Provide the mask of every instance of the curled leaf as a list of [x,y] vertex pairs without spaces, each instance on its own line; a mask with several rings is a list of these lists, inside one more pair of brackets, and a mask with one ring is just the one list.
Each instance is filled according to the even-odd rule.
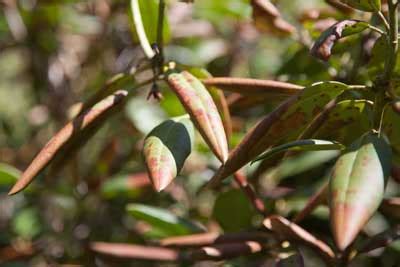
[[168,77],[168,82],[173,91],[174,91],[189,114],[196,127],[206,142],[217,157],[219,159],[223,162],[225,162],[228,156],[228,147],[227,140],[221,117],[220,116],[217,108],[210,94],[202,83],[195,77],[187,71],[184,71],[180,73],[171,73]]
[[269,114],[251,130],[249,132],[235,149],[231,151],[228,161],[220,168],[208,184],[208,186],[214,186],[222,180],[235,172],[274,144],[287,139],[292,140],[298,136],[306,126],[324,108],[326,104],[346,90],[348,86],[344,84],[336,82],[320,82],[304,89],[301,94],[295,95],[288,99]]
[[340,250],[346,249],[353,241],[359,232],[378,208],[382,200],[385,188],[386,179],[390,173],[391,161],[391,148],[385,139],[373,133],[368,133],[355,142],[343,155],[339,157],[332,171],[329,188],[329,196],[331,224],[333,235],[337,245]]
[[345,148],[342,144],[332,141],[321,140],[315,139],[308,139],[304,140],[299,140],[274,147],[270,149],[266,152],[252,161],[255,162],[261,160],[267,159],[273,156],[277,153],[283,152],[288,150],[293,151],[309,151],[332,150],[341,150]]
[[109,115],[120,106],[127,95],[127,91],[117,91],[117,92],[98,103],[89,109],[69,123],[57,133],[54,136],[36,156],[9,193],[10,195],[15,194],[22,190],[31,183],[34,178],[51,162],[54,160],[61,162],[55,157],[64,158],[64,153],[72,153],[70,151],[80,149],[75,144],[79,143],[80,144],[88,139],[88,138]]
[[332,49],[335,43],[340,39],[347,36],[361,32],[368,28],[369,24],[368,23],[356,20],[344,20],[335,24],[325,31],[321,35],[316,41],[311,49],[311,54],[316,57],[326,61],[329,59],[332,53]]
[[165,121],[152,130],[145,139],[144,143],[143,154],[150,178],[156,191],[160,192],[167,187],[170,183],[179,173],[183,166],[185,161],[190,154],[192,149],[194,137],[194,127],[188,116],[182,116]]

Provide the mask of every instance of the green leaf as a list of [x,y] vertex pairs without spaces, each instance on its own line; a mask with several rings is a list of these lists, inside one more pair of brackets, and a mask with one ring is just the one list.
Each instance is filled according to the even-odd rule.
[[351,144],[363,134],[372,128],[372,103],[366,100],[345,100],[338,103],[329,114],[322,126],[317,130],[313,136],[313,138],[320,138],[330,140],[334,140],[347,146]]
[[165,238],[166,236],[185,235],[195,233],[203,232],[204,230],[199,226],[189,221],[174,214],[167,210],[151,206],[144,205],[140,204],[129,204],[126,208],[128,213],[132,216],[138,220],[141,220],[147,223],[157,230],[164,234]]
[[242,230],[251,226],[252,219],[255,214],[253,209],[248,200],[241,190],[233,189],[219,194],[215,202],[213,210],[213,216],[218,222],[225,231],[229,232],[233,232]]
[[312,121],[315,116],[321,112],[327,103],[347,90],[348,86],[342,83],[336,82],[319,82],[305,88],[301,94],[293,96],[279,106],[258,123],[243,139],[241,143],[231,152],[227,162],[222,166],[208,184],[210,186],[214,185],[223,179],[229,176],[262,153],[273,145],[284,140],[292,140],[298,137],[304,128]]
[[345,148],[342,144],[332,141],[321,140],[315,139],[307,139],[305,140],[299,140],[292,142],[287,143],[270,149],[266,152],[252,161],[253,163],[257,161],[269,158],[273,156],[277,153],[283,152],[288,150],[291,151],[308,151],[331,150],[341,150]]
[[217,108],[210,94],[203,84],[195,77],[187,71],[184,71],[180,73],[172,73],[168,75],[168,82],[172,90],[174,91],[189,114],[193,122],[205,141],[220,161],[225,162],[228,156],[228,147],[227,140],[221,117],[220,116]]
[[4,163],[0,163],[0,186],[8,186],[13,184],[18,180],[22,173],[17,169],[9,165]]
[[354,240],[362,228],[368,221],[378,208],[382,200],[385,188],[386,181],[391,169],[391,148],[385,138],[381,137],[374,133],[367,133],[354,143],[344,154],[340,156],[335,165],[330,179],[329,194],[331,223],[333,235],[337,245],[340,250],[346,249]]
[[36,208],[26,208],[17,213],[15,217],[12,222],[14,231],[17,235],[23,238],[30,239],[34,237],[41,232],[41,224],[39,220],[39,214]]
[[362,11],[373,12],[380,11],[381,9],[381,0],[340,0],[341,2],[346,4],[354,8]]
[[189,116],[185,115],[184,116],[173,118],[162,123],[155,128],[149,133],[144,142],[143,153],[147,168],[152,182],[155,189],[159,192],[167,187],[170,183],[179,173],[183,166],[185,161],[190,154],[194,143],[194,128]]
[[[143,24],[146,35],[150,43],[156,43],[157,39],[158,16],[158,12],[159,0],[139,0],[139,5]],[[163,36],[165,44],[169,42],[171,38],[171,34],[167,16],[164,16]],[[135,41],[138,41],[135,28],[133,25],[132,28],[135,34]]]

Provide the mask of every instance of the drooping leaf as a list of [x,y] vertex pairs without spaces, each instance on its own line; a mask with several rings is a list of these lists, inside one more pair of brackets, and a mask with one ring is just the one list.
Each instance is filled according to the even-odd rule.
[[247,198],[239,189],[234,189],[229,191],[225,192],[219,194],[214,205],[213,212],[213,216],[218,222],[225,231],[230,232],[238,231],[251,226],[252,218],[255,214]]
[[221,117],[220,116],[217,108],[210,94],[201,82],[187,71],[184,71],[180,73],[171,73],[168,77],[168,83],[177,95],[197,128],[207,144],[217,157],[219,159],[223,162],[225,162],[228,156],[228,147],[227,140]]
[[203,83],[207,86],[215,86],[222,89],[226,91],[239,93],[243,95],[254,95],[258,96],[265,95],[270,97],[274,97],[291,96],[300,92],[305,87],[289,83],[270,80],[262,80],[245,78],[225,77],[216,77],[214,78],[203,79]]
[[[226,97],[221,89],[218,85],[209,85],[205,84],[217,107],[223,123],[226,135],[229,141],[233,131],[232,127],[232,120],[229,108]],[[189,71],[192,74],[198,79],[213,79],[211,74],[205,69],[199,68],[190,68]]]
[[326,61],[330,58],[334,44],[340,39],[347,36],[361,32],[368,28],[369,24],[365,22],[356,20],[344,20],[335,24],[325,31],[321,35],[316,41],[311,49],[311,54],[316,57]]
[[219,169],[208,185],[212,186],[235,172],[274,144],[278,143],[282,140],[296,138],[311,120],[323,109],[326,104],[346,90],[348,86],[342,83],[334,82],[321,82],[305,88],[302,93],[291,97],[279,106],[262,120],[245,136],[240,144],[230,153],[228,161]]
[[340,0],[340,2],[344,3],[356,9],[369,12],[373,12],[380,11],[381,7],[381,0]]
[[182,116],[168,120],[160,124],[149,133],[144,142],[143,153],[150,178],[156,191],[160,192],[167,187],[170,183],[179,173],[182,168],[187,157],[190,155],[194,140],[194,128],[189,116]]
[[31,183],[34,178],[49,164],[55,159],[57,165],[64,161],[67,156],[80,148],[82,144],[92,135],[105,120],[109,116],[120,107],[128,93],[121,90],[104,99],[63,127],[60,131],[56,133],[34,159],[8,194],[12,195],[22,190]]
[[277,153],[283,152],[288,150],[293,151],[309,151],[332,150],[341,150],[345,148],[342,144],[332,141],[321,140],[315,139],[308,139],[304,140],[299,140],[287,143],[270,149],[266,152],[252,161],[255,162],[261,160],[267,159],[273,156]]
[[138,220],[141,220],[147,223],[164,234],[164,237],[170,236],[174,236],[191,234],[205,231],[204,229],[197,225],[185,219],[178,216],[167,210],[151,206],[144,205],[140,204],[129,204],[126,208],[128,213],[132,216]]
[[385,139],[374,133],[367,133],[358,140],[342,155],[339,158],[334,166],[330,180],[329,193],[330,213],[332,232],[337,245],[340,250],[346,249],[353,241],[361,229],[368,221],[378,208],[382,200],[386,181],[391,169],[391,148]]
[[295,32],[296,28],[292,25],[283,19],[278,9],[268,0],[252,0],[251,3],[253,10],[253,15],[252,13],[253,18],[256,28],[262,32],[274,34],[278,36],[286,36],[291,34]]
[[267,217],[262,224],[268,229],[276,233],[282,241],[286,240],[299,242],[306,246],[311,248],[317,253],[322,256],[325,261],[332,263],[334,259],[334,253],[330,247],[322,241],[318,239],[314,236],[296,224],[280,216],[275,215]]

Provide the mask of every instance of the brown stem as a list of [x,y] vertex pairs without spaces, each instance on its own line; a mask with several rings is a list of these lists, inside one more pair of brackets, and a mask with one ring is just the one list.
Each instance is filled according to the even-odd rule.
[[253,206],[261,215],[265,216],[266,214],[265,206],[263,200],[258,196],[253,187],[249,184],[246,176],[239,171],[238,171],[234,174],[234,178],[236,182],[237,183],[248,198]]

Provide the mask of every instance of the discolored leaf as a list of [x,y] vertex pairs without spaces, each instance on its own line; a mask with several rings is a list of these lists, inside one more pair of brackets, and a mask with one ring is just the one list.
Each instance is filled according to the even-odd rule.
[[348,151],[341,155],[334,166],[330,180],[328,200],[329,198],[331,224],[333,235],[337,245],[340,250],[346,249],[353,241],[359,232],[378,208],[382,200],[385,187],[386,179],[390,173],[391,161],[391,148],[385,139],[374,133],[367,133],[358,140],[350,147]]
[[251,4],[253,8],[253,13],[252,15],[256,28],[262,32],[271,33],[280,36],[285,36],[290,35],[296,31],[295,27],[283,19],[278,9],[268,0],[251,0]]
[[326,104],[346,90],[348,86],[344,84],[336,82],[320,82],[304,89],[301,94],[293,96],[280,105],[260,122],[246,135],[238,146],[230,153],[228,161],[220,168],[208,184],[208,186],[213,186],[239,169],[256,157],[261,153],[280,141],[292,138],[296,138],[311,120],[323,109]]
[[187,247],[206,246],[218,244],[231,243],[251,241],[254,241],[262,243],[267,243],[271,240],[272,236],[270,234],[263,232],[243,232],[222,234],[210,232],[208,233],[203,233],[191,235],[181,236],[175,237],[171,237],[160,240],[160,243],[162,246]]
[[140,259],[162,261],[179,261],[179,252],[172,249],[156,247],[144,246],[128,244],[114,243],[96,242],[90,243],[90,247],[94,252],[119,258]]
[[354,142],[358,137],[372,128],[372,102],[365,100],[344,100],[337,103],[333,109],[328,114],[322,126],[311,136],[314,138],[322,138],[328,140],[335,140],[347,146]]
[[182,168],[187,157],[190,155],[194,140],[194,127],[188,116],[183,116],[168,120],[160,124],[149,133],[144,142],[143,153],[150,178],[156,191],[160,192],[167,187],[170,183],[179,173]]
[[339,1],[350,6],[356,9],[369,12],[373,12],[380,11],[381,9],[381,0],[341,0]]
[[126,208],[127,212],[132,216],[138,220],[142,220],[149,224],[154,228],[162,232],[166,236],[172,236],[185,235],[204,231],[201,227],[183,218],[179,217],[167,210],[155,207],[139,204],[129,204]]
[[168,82],[170,86],[177,95],[197,128],[207,144],[217,157],[219,159],[223,162],[225,162],[228,156],[228,147],[227,140],[221,117],[219,115],[218,110],[210,94],[201,82],[187,71],[184,71],[180,73],[171,73],[168,77]]
[[245,78],[225,77],[216,77],[214,78],[203,79],[203,83],[207,86],[215,86],[222,89],[226,91],[239,93],[243,95],[254,95],[258,96],[263,95],[274,97],[291,96],[300,92],[305,87],[289,83],[270,80],[262,80]]
[[361,32],[368,28],[369,24],[365,22],[356,20],[344,20],[335,24],[325,31],[321,35],[315,42],[311,50],[312,55],[325,61],[329,59],[332,53],[332,49],[335,43],[340,39],[347,36]]
[[10,195],[15,194],[22,190],[31,183],[34,178],[51,162],[54,160],[61,162],[56,156],[63,159],[66,158],[64,154],[68,154],[81,147],[75,144],[80,144],[85,141],[104,121],[111,114],[120,106],[127,95],[127,91],[117,91],[117,92],[101,101],[66,125],[57,133],[54,136],[38,154],[33,160],[9,193]]
[[[226,135],[229,141],[233,131],[232,127],[232,120],[227,100],[223,92],[219,86],[210,84],[209,85],[205,84],[207,89],[212,97],[217,107],[223,123]],[[205,80],[213,79],[211,74],[205,69],[199,68],[192,68],[188,71],[198,79],[207,79]]]
[[255,162],[261,160],[267,159],[273,156],[277,153],[283,152],[288,150],[293,151],[308,151],[331,150],[341,150],[345,148],[342,144],[332,141],[321,140],[315,139],[308,139],[304,140],[299,140],[287,143],[270,149],[266,152],[252,161]]

